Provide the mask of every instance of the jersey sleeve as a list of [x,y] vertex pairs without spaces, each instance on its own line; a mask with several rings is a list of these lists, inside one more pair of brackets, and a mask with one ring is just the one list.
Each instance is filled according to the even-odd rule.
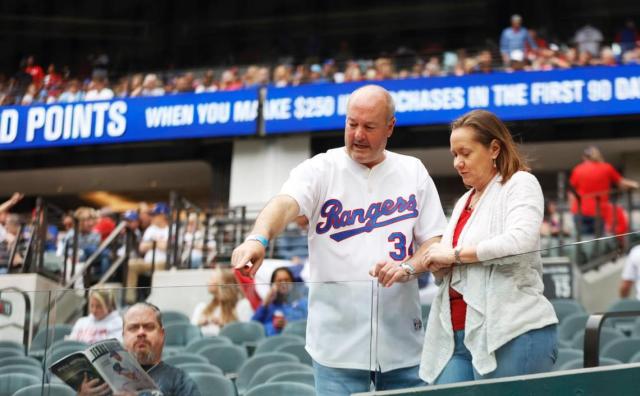
[[314,158],[306,160],[296,167],[291,171],[289,177],[280,190],[280,194],[290,196],[298,203],[300,210],[298,215],[303,215],[310,219],[319,196],[319,185],[318,181],[321,177],[322,171],[321,161],[315,156]]
[[446,227],[447,223],[440,200],[438,192],[433,181],[422,164],[420,163],[422,170],[421,174],[422,184],[418,191],[419,206],[420,210],[419,216],[414,229],[414,238],[419,245],[434,237],[442,235]]

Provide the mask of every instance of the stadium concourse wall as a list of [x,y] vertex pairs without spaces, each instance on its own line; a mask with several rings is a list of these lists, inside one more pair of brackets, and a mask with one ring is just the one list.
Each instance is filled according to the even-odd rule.
[[391,391],[370,392],[353,394],[353,396],[398,396],[402,395],[413,396],[479,396],[512,395],[542,396],[557,395],[605,395],[630,396],[638,394],[638,377],[640,373],[640,363],[564,371],[491,380],[486,380],[448,385],[433,386]]

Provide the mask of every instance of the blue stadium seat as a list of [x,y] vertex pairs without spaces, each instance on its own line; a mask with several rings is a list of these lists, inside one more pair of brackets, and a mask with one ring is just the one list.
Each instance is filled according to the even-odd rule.
[[283,382],[290,382],[301,383],[306,384],[313,387],[315,386],[315,381],[313,373],[295,371],[293,372],[288,372],[279,374],[269,379],[266,383]]
[[76,392],[70,387],[66,385],[60,384],[39,384],[26,387],[13,394],[13,396],[75,396]]
[[243,395],[248,390],[248,386],[255,373],[261,368],[269,364],[280,362],[289,362],[298,363],[299,361],[297,357],[286,353],[278,352],[271,352],[269,353],[256,354],[242,364],[238,371],[238,376],[236,380],[236,386],[240,395]]
[[255,387],[266,382],[273,377],[284,372],[306,372],[313,373],[313,369],[307,365],[301,363],[289,362],[282,362],[278,363],[271,363],[259,369],[254,375],[249,383],[248,388],[249,389],[248,393]]
[[8,347],[0,347],[0,356],[4,357],[13,356],[25,356],[24,351],[15,349],[16,348]]
[[559,324],[558,331],[558,338],[564,340],[570,341],[577,335],[575,334],[583,333],[585,328],[586,322],[588,318],[587,314],[576,313],[578,314],[573,314],[567,317],[563,322]]
[[176,311],[166,310],[168,311],[161,311],[163,324],[165,326],[176,323],[190,323],[190,320],[188,316],[182,312]]
[[587,313],[583,306],[577,301],[573,299],[552,299],[551,302],[553,306],[557,316],[560,322],[563,322],[565,318],[571,315],[576,314],[585,314]]
[[288,335],[296,335],[306,339],[306,332],[307,320],[297,320],[295,321],[287,322],[281,334]]
[[188,343],[184,349],[184,351],[188,352],[197,353],[202,349],[209,346],[214,345],[221,345],[219,344],[227,345],[231,345],[232,341],[228,337],[222,336],[207,336],[202,338],[193,340]]
[[629,363],[640,363],[640,351],[639,351],[631,357],[629,361]]
[[250,390],[245,396],[280,396],[285,395],[308,396],[314,396],[316,395],[314,387],[302,383],[290,382],[276,382],[272,383],[266,383],[258,386]]
[[[600,332],[600,336],[599,349],[602,350],[605,346],[609,345],[613,341],[626,337],[622,332],[613,328],[606,327],[602,327]],[[576,335],[571,342],[571,347],[579,350],[583,350],[584,344],[584,331],[577,334]]]
[[0,340],[0,349],[15,349],[22,352],[22,355],[25,355],[25,348],[23,344],[14,341],[4,340]]
[[33,357],[29,356],[11,356],[5,357],[0,358],[0,367],[8,365],[13,365],[17,364],[20,365],[25,364],[32,365],[36,367],[42,367],[42,363],[38,360]]
[[189,323],[170,323],[164,327],[165,331],[165,345],[171,347],[183,347],[194,340],[202,337],[200,329],[196,326]]
[[64,337],[70,334],[72,330],[72,326],[67,324],[55,324],[57,325],[48,326],[39,330],[33,339],[31,343],[29,354],[38,357],[43,357],[45,350],[56,341],[64,339]]
[[32,385],[41,385],[41,378],[32,375],[21,373],[12,373],[10,374],[0,374],[0,395],[6,396],[5,395],[9,396],[22,389]]
[[198,373],[191,373],[189,375],[195,382],[202,395],[209,395],[213,394],[213,390],[215,390],[215,396],[236,396],[234,385],[232,381],[226,377],[214,374]]
[[[607,312],[640,311],[640,300],[634,299],[622,299],[613,303],[607,310]],[[612,326],[621,330],[628,334],[632,333],[635,326],[635,322],[638,318],[630,317],[624,318],[609,318],[605,321],[605,325]]]
[[208,359],[210,363],[217,366],[222,369],[225,374],[237,373],[239,368],[247,359],[247,353],[246,348],[235,345],[215,345],[204,348],[198,353]]
[[263,325],[261,323],[254,321],[248,322],[233,322],[226,325],[220,330],[220,335],[229,338],[234,344],[241,345],[251,344],[256,345],[261,339],[265,338],[265,333]]
[[211,364],[207,360],[207,363],[179,363],[174,365],[188,373],[204,373],[215,374],[219,375],[224,376],[223,372],[220,368],[216,366]]
[[43,368],[39,367],[29,364],[14,364],[12,365],[8,365],[0,367],[0,374],[18,373],[22,373],[32,375],[42,379],[43,372]]
[[558,350],[558,354],[553,370],[556,371],[560,369],[564,364],[572,360],[579,359],[583,359],[583,353],[581,350],[569,349],[562,348]]
[[633,356],[640,351],[640,338],[625,338],[623,339],[615,340],[600,351],[600,356],[610,358],[616,359],[624,363],[628,363]]
[[287,344],[283,345],[276,349],[277,352],[282,352],[291,354],[297,357],[300,361],[300,362],[311,366],[313,365],[311,357],[306,350],[304,344],[295,344]]
[[194,353],[186,352],[182,352],[182,353],[174,355],[168,357],[163,359],[164,362],[171,365],[176,365],[190,363],[203,363],[207,364],[209,363],[208,359],[203,356]]
[[[578,358],[579,359],[574,359],[564,363],[559,369],[559,371],[566,370],[579,369],[584,368],[584,359]],[[599,366],[608,366],[612,365],[623,364],[619,360],[608,358],[602,358],[602,356],[599,360]]]
[[305,339],[299,336],[282,334],[278,335],[264,339],[258,343],[257,347],[254,353],[255,355],[263,353],[274,352],[280,347],[284,345],[291,344],[305,344]]

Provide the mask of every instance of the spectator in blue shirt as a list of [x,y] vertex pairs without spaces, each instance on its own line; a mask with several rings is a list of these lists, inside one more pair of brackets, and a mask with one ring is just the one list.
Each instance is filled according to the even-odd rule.
[[267,337],[268,336],[279,334],[289,321],[302,320],[306,319],[308,310],[307,301],[299,287],[305,285],[293,283],[294,279],[290,270],[286,267],[279,267],[272,272],[271,281],[271,288],[265,297],[262,303],[257,309],[252,319],[263,323]]
[[529,45],[530,48],[534,50],[538,48],[536,44],[529,35],[527,29],[522,26],[522,17],[516,14],[511,17],[511,26],[503,30],[500,40],[500,49],[503,59],[505,65],[508,65],[510,60],[510,55],[512,51],[519,50],[525,53],[525,43]]

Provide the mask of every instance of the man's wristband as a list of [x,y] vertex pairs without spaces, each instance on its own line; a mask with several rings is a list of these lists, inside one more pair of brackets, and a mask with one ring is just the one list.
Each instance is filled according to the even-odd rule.
[[256,241],[260,243],[265,249],[268,247],[269,241],[265,236],[258,234],[250,234],[250,235],[246,237],[245,242],[248,241]]

